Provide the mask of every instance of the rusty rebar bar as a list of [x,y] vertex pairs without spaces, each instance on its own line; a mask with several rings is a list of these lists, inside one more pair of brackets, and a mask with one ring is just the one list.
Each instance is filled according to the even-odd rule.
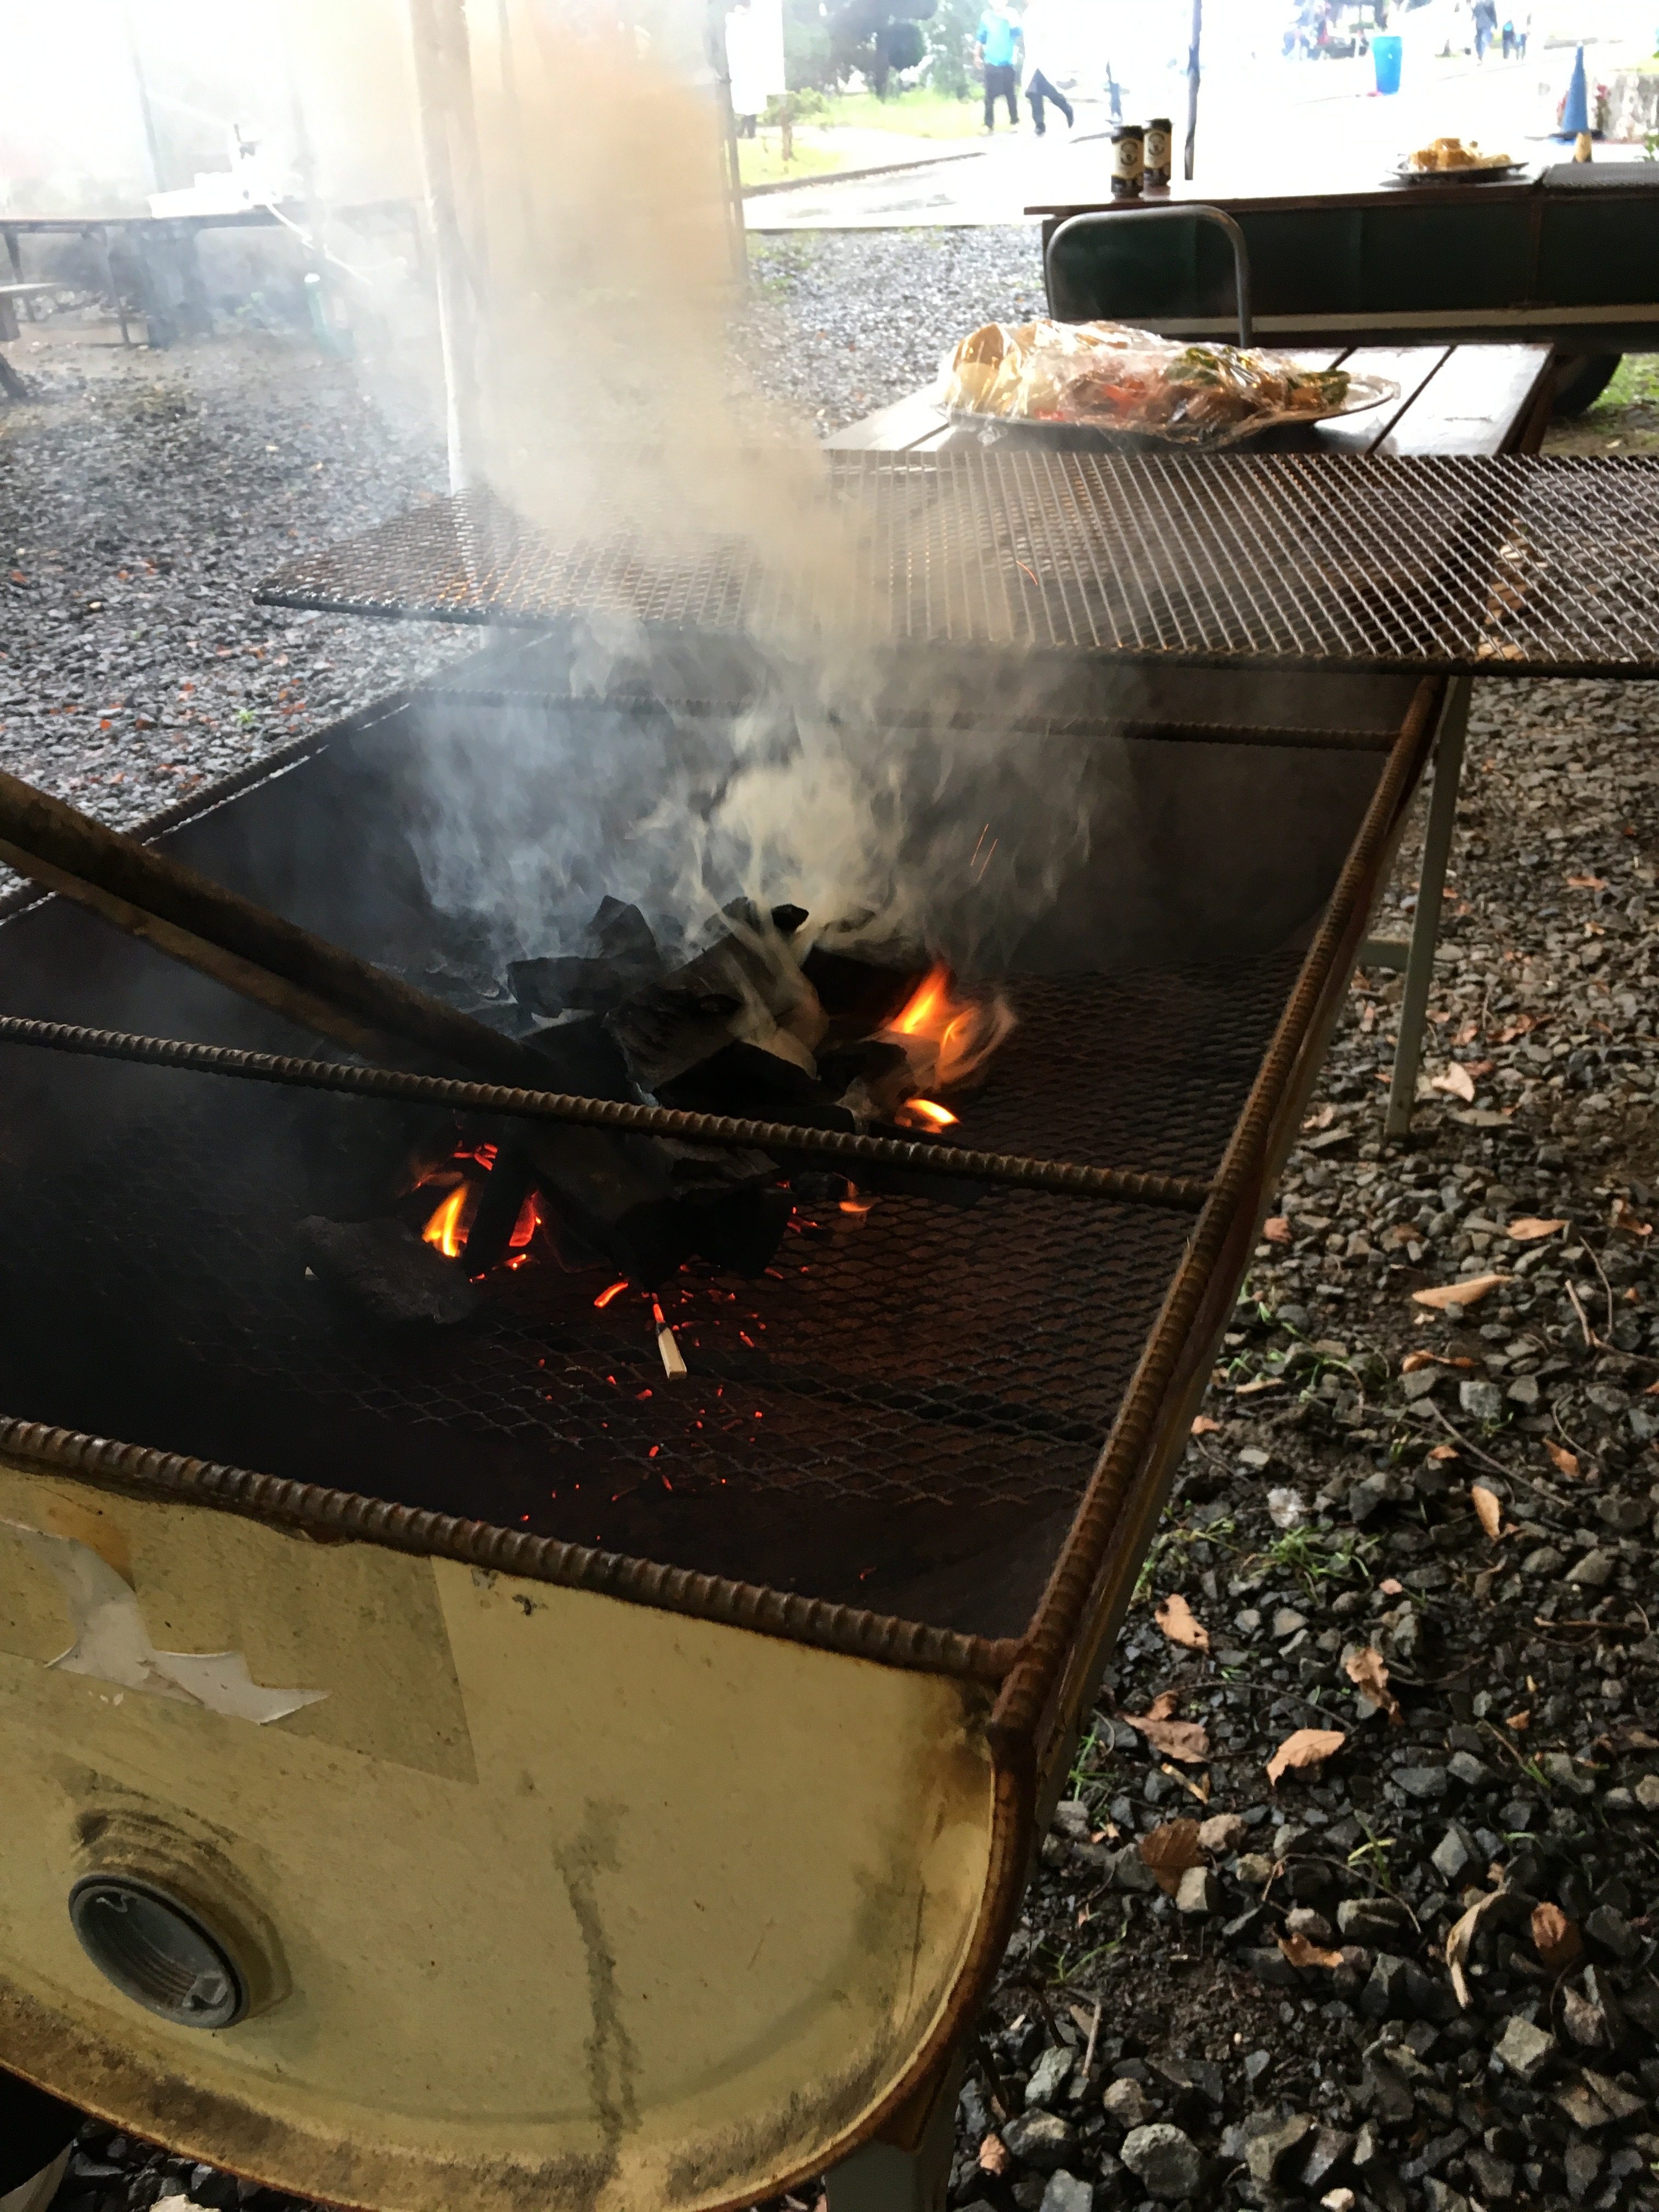
[[466,1082],[381,1067],[314,1060],[0,1015],[0,1044],[15,1043],[75,1054],[418,1105],[556,1122],[719,1146],[792,1154],[841,1166],[879,1166],[1062,1194],[1199,1212],[1212,1194],[1212,1185],[1199,1179],[1004,1154],[927,1141],[914,1141],[688,1111],[530,1089]]

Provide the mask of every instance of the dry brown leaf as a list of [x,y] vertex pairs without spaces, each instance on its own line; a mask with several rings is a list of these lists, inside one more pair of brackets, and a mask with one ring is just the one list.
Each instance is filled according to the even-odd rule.
[[1575,1480],[1579,1475],[1580,1467],[1577,1455],[1547,1438],[1544,1442],[1547,1452],[1559,1473]]
[[1336,1109],[1334,1104],[1328,1102],[1304,1120],[1302,1129],[1304,1133],[1323,1130],[1328,1127],[1335,1117]]
[[1640,1238],[1650,1237],[1653,1232],[1653,1224],[1639,1218],[1624,1199],[1616,1197],[1613,1201],[1610,1217],[1611,1225],[1616,1229]]
[[1534,1241],[1556,1233],[1566,1228],[1569,1224],[1565,1218],[1554,1218],[1522,1217],[1510,1221],[1506,1233],[1511,1241],[1522,1242]]
[[1483,1484],[1474,1483],[1470,1486],[1470,1498],[1485,1534],[1496,1542],[1504,1532],[1501,1502],[1492,1490]]
[[1352,1654],[1346,1662],[1346,1673],[1364,1696],[1387,1714],[1392,1724],[1401,1725],[1403,1718],[1399,1703],[1390,1688],[1389,1669],[1378,1648],[1368,1645]]
[[1396,1578],[1390,1577],[1383,1579],[1378,1585],[1379,1590],[1384,1595],[1393,1596],[1403,1595],[1403,1584]]
[[1599,891],[1608,887],[1607,879],[1593,875],[1569,875],[1564,879],[1568,887],[1583,889]]
[[1261,1236],[1267,1242],[1281,1244],[1289,1244],[1292,1240],[1292,1232],[1288,1218],[1282,1216],[1267,1218],[1262,1224]]
[[1222,1425],[1212,1418],[1200,1414],[1195,1416],[1192,1423],[1190,1433],[1195,1437],[1218,1431]]
[[1178,1703],[1176,1692],[1164,1690],[1155,1698],[1148,1712],[1142,1716],[1123,1713],[1123,1719],[1143,1735],[1151,1747],[1165,1756],[1188,1764],[1200,1764],[1209,1758],[1207,1732],[1201,1723],[1181,1722],[1172,1718]]
[[1251,1396],[1285,1388],[1284,1377],[1263,1376],[1238,1385],[1234,1395],[1240,1397]]
[[1187,1818],[1164,1823],[1141,1838],[1139,1854],[1165,1893],[1172,1897],[1178,1889],[1182,1874],[1191,1868],[1206,1863],[1198,1843],[1199,1823]]
[[1460,1456],[1457,1448],[1449,1444],[1443,1443],[1432,1447],[1426,1455],[1431,1461],[1443,1462]]
[[1467,1279],[1455,1283],[1429,1287],[1412,1293],[1413,1302],[1434,1310],[1443,1310],[1454,1304],[1466,1308],[1479,1303],[1493,1290],[1512,1279],[1507,1274],[1492,1273]]
[[1506,1894],[1501,1887],[1480,1898],[1455,1923],[1446,1937],[1444,1953],[1457,2002],[1467,2010],[1472,2002],[1472,1996],[1464,1970],[1469,1950],[1482,1919]]
[[1511,1730],[1519,1733],[1530,1729],[1531,1713],[1529,1708],[1518,1711],[1506,1719],[1505,1726]]
[[1171,1594],[1156,1608],[1155,1618],[1158,1625],[1167,1639],[1178,1645],[1199,1651],[1208,1651],[1211,1647],[1208,1632],[1193,1613],[1186,1599],[1179,1594]]
[[1404,1375],[1419,1371],[1425,1367],[1437,1364],[1436,1355],[1425,1351],[1413,1351],[1406,1354],[1401,1362],[1401,1372]]
[[1289,1963],[1298,1968],[1314,1966],[1334,1968],[1344,1964],[1341,1951],[1316,1947],[1305,1935],[1298,1934],[1277,1938],[1279,1949]]
[[1476,1094],[1475,1083],[1468,1069],[1455,1060],[1450,1062],[1445,1074],[1431,1079],[1428,1088],[1459,1097],[1467,1103],[1473,1103]]
[[1347,1739],[1344,1731],[1304,1729],[1295,1731],[1281,1743],[1267,1763],[1266,1770],[1270,1784],[1275,1786],[1286,1771],[1319,1766],[1342,1747]]
[[990,2175],[999,2177],[1006,2173],[1009,2166],[1011,2155],[999,2136],[992,2131],[982,2139],[977,2155],[978,2169]]
[[1533,1946],[1542,1963],[1553,1972],[1558,1972],[1572,1963],[1583,1948],[1579,1929],[1555,1904],[1543,1901],[1534,1907],[1530,1917],[1530,1934]]

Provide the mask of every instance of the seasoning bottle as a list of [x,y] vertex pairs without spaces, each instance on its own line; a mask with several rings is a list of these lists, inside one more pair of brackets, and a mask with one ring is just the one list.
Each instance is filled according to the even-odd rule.
[[1115,125],[1111,133],[1112,154],[1111,192],[1114,198],[1136,198],[1141,196],[1145,163],[1145,131],[1139,124]]
[[1169,118],[1154,118],[1146,125],[1144,143],[1144,180],[1147,189],[1165,189],[1170,185],[1171,177],[1172,121]]

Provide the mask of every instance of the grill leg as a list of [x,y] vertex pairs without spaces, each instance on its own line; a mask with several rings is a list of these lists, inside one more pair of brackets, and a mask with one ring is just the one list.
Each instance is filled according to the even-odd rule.
[[1469,678],[1456,678],[1449,684],[1437,749],[1429,804],[1417,904],[1407,959],[1395,1057],[1385,1124],[1388,1137],[1403,1136],[1409,1129],[1421,1060],[1424,1029],[1440,922],[1443,892],[1461,782],[1471,688]]
[[912,2148],[879,2140],[867,2142],[826,2175],[827,2212],[944,2212],[954,2149],[956,2107],[964,2064],[959,2054],[948,2068]]

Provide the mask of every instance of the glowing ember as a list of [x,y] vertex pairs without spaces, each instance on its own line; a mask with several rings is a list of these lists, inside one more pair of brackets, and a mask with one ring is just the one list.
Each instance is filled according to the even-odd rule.
[[447,1194],[430,1216],[422,1231],[422,1240],[435,1247],[447,1259],[460,1258],[465,1242],[465,1216],[471,1194],[468,1185],[463,1181]]
[[849,1183],[846,1195],[839,1202],[839,1211],[842,1213],[861,1219],[869,1214],[875,1202],[872,1198],[861,1194],[856,1186]]
[[915,1097],[906,1101],[896,1110],[895,1120],[902,1126],[936,1130],[958,1125],[958,1117],[941,1104],[924,1097]]
[[540,1223],[540,1213],[536,1194],[532,1191],[524,1199],[508,1241],[510,1251],[520,1251],[530,1244]]
[[628,1279],[621,1279],[609,1285],[593,1301],[594,1308],[602,1310],[629,1286]]
[[942,962],[935,965],[884,1033],[903,1045],[917,1080],[945,1089],[969,1079],[1014,1027],[1013,1012],[998,994],[974,1000],[957,994],[951,970]]

